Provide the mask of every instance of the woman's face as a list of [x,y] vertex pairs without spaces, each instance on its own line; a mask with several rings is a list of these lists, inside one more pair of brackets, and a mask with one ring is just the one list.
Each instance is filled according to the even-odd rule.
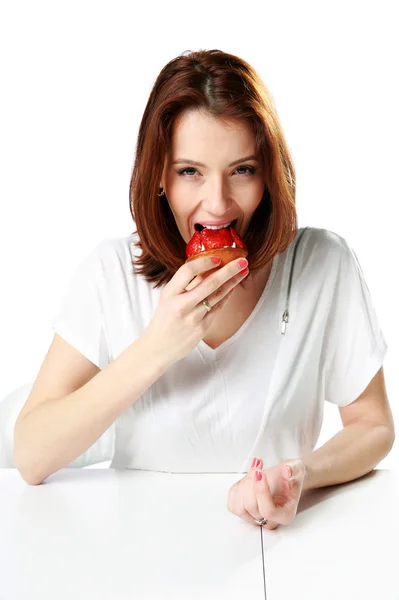
[[[195,224],[209,222],[221,223],[225,221],[231,222],[237,219],[236,229],[242,238],[245,234],[252,216],[263,196],[265,183],[259,169],[259,163],[254,159],[240,160],[237,164],[229,165],[238,160],[255,154],[255,144],[253,134],[244,123],[232,122],[228,126],[221,121],[198,111],[187,112],[176,124],[172,136],[171,156],[166,156],[160,187],[164,189],[170,207],[181,235],[187,244],[195,232]],[[195,161],[202,163],[201,167]]]

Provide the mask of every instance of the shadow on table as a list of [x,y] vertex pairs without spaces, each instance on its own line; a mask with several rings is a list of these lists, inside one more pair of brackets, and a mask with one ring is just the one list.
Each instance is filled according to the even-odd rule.
[[374,470],[359,478],[345,483],[328,486],[311,490],[304,491],[301,497],[297,511],[297,515],[327,500],[330,500],[335,497],[340,495],[345,491],[355,486],[357,486],[362,482],[368,481],[382,474],[377,470]]

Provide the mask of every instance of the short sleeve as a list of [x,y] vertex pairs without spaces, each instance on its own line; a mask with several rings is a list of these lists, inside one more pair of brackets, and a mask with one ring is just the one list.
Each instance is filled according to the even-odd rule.
[[382,365],[387,349],[387,344],[379,324],[375,308],[360,265],[355,253],[344,238],[340,238],[340,257],[337,275],[325,333],[326,354],[325,383],[325,400],[341,407],[348,405],[360,396]]
[[54,332],[60,336],[94,364],[102,370],[109,362],[109,353],[104,328],[103,291],[104,287],[103,266],[101,258],[106,242],[102,242],[81,261],[70,280],[61,302],[60,308],[51,325]]

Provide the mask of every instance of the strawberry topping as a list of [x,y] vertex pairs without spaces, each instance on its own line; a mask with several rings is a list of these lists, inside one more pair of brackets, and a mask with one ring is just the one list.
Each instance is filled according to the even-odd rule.
[[194,255],[198,254],[203,251],[233,246],[234,241],[235,243],[235,247],[247,249],[246,245],[234,228],[231,227],[215,230],[205,228],[200,232],[196,231],[186,246],[186,257],[189,258]]

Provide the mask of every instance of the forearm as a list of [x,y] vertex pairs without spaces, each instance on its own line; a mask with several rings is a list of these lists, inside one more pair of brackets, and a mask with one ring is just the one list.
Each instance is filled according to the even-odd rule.
[[303,490],[338,484],[356,479],[370,472],[390,451],[394,441],[391,433],[387,427],[374,425],[366,422],[355,422],[346,426],[317,450],[301,457],[306,467],[306,473]]
[[130,405],[134,403],[167,368],[168,364],[158,357],[146,338],[142,336],[135,341],[110,364],[79,389],[62,397],[45,401],[30,412],[19,422],[17,421],[14,432],[14,461],[24,480],[31,485],[39,484],[51,474],[66,466],[93,445],[99,438]]

